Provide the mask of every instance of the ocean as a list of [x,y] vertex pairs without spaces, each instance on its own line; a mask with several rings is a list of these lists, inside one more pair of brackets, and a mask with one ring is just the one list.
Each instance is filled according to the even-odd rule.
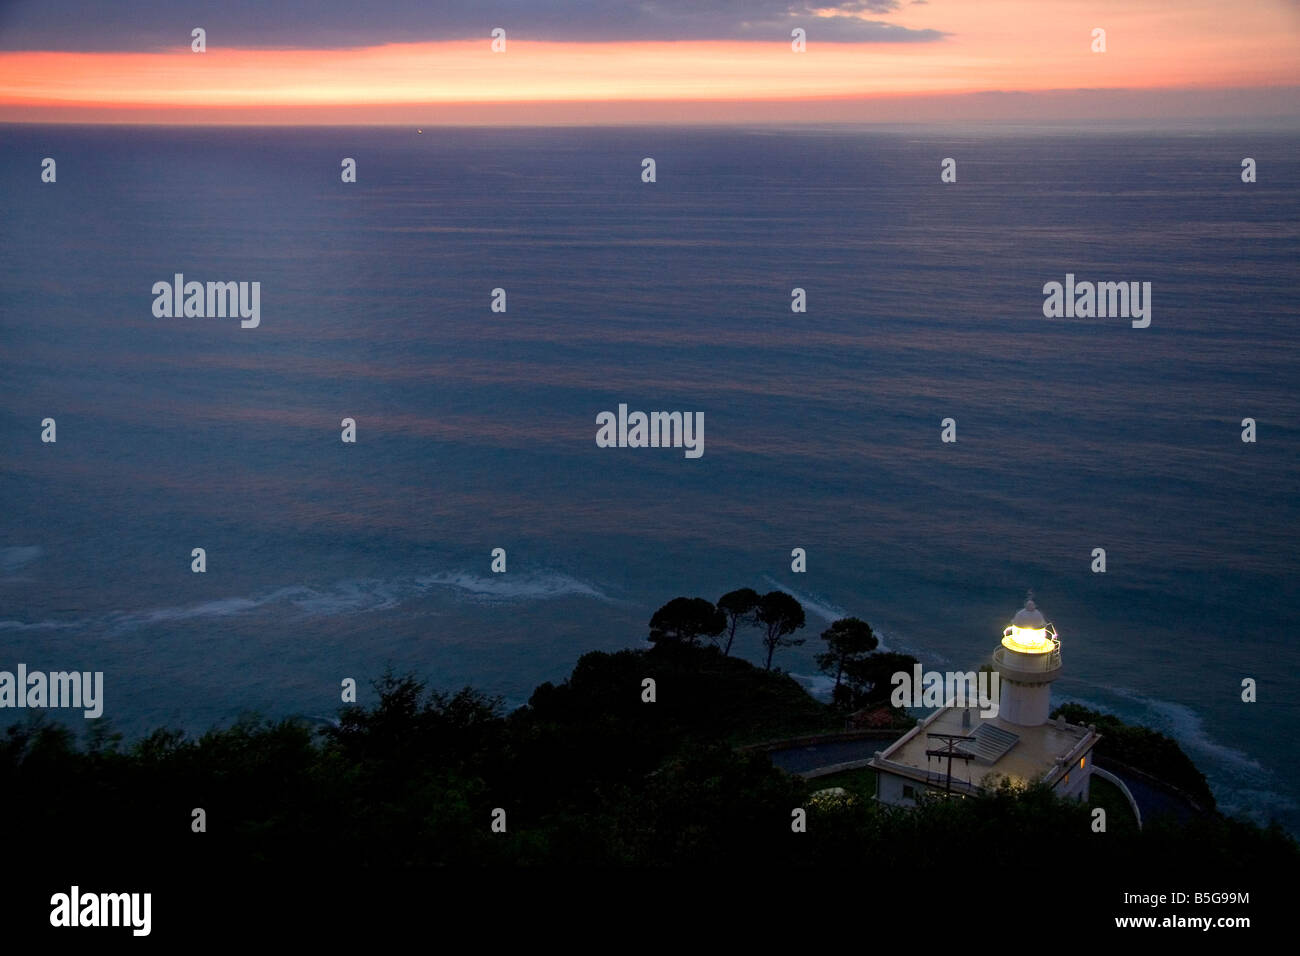
[[[736,587],[790,590],[808,610],[805,645],[779,652],[775,662],[819,694],[828,688],[812,660],[827,622],[849,614],[869,620],[888,648],[916,654],[928,668],[971,668],[987,660],[1028,589],[1061,633],[1065,671],[1053,699],[1079,701],[1173,735],[1206,773],[1224,810],[1300,831],[1300,653],[1294,640],[1300,618],[1300,309],[1300,135],[1263,132],[889,128],[284,129],[0,126],[0,669],[104,671],[106,721],[131,738],[163,724],[198,732],[246,714],[332,716],[347,676],[364,688],[390,666],[450,690],[468,683],[519,706],[539,682],[562,680],[582,652],[643,646],[650,614],[675,595],[716,597]],[[260,282],[260,320],[154,316],[152,287],[180,272],[187,280]],[[1119,318],[1045,318],[1043,285],[1076,280],[1151,282],[1150,327]],[[629,410],[704,412],[704,450],[597,447],[596,415]],[[761,663],[757,632],[741,632],[739,653]],[[1242,158],[1256,159],[1258,182],[1241,182]],[[941,160],[956,159],[957,182],[940,182]],[[42,158],[57,160],[57,182],[41,182]],[[806,549],[807,572],[791,572],[791,549]],[[356,444],[340,441],[342,418],[356,420]],[[357,182],[340,181],[343,158],[356,159]],[[491,572],[492,549],[506,549],[507,572]],[[1258,681],[1257,702],[1242,702],[1242,679]],[[192,549],[206,549],[206,573],[191,572]],[[1242,419],[1256,419],[1257,442],[1242,442]],[[807,312],[792,312],[792,289],[805,289]],[[43,419],[55,418],[57,442],[42,442]],[[1094,548],[1106,549],[1106,573],[1092,572]],[[655,158],[656,182],[642,182],[643,158]],[[943,419],[955,420],[956,442],[941,441]]]

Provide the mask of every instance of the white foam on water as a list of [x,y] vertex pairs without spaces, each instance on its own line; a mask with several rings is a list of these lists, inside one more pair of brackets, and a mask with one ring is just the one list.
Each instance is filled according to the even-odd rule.
[[[1276,781],[1275,773],[1245,752],[1214,740],[1206,730],[1201,716],[1186,705],[1150,696],[1128,688],[1097,684],[1090,684],[1107,695],[1113,695],[1128,703],[1128,707],[1118,708],[1103,701],[1074,695],[1065,695],[1055,698],[1057,703],[1069,702],[1114,715],[1128,723],[1146,726],[1175,739],[1206,777],[1221,811],[1227,815],[1247,818],[1263,823],[1296,809],[1298,804],[1291,796],[1267,785]],[[1075,681],[1086,685],[1090,682]]]
[[221,618],[244,614],[293,597],[309,590],[303,587],[289,587],[278,589],[265,595],[251,598],[234,596],[214,599],[180,607],[172,607],[133,612],[114,612],[102,621],[114,632],[159,624],[179,622],[205,618]]
[[464,571],[438,573],[415,579],[416,584],[426,587],[449,588],[480,600],[495,601],[544,600],[567,597],[583,597],[607,602],[612,600],[595,586],[561,573],[544,571],[509,574],[480,575]]
[[829,602],[812,596],[783,584],[768,575],[764,575],[764,580],[773,588],[789,594],[795,598],[805,609],[829,623],[851,616],[848,612]]
[[1187,748],[1202,753],[1236,770],[1264,774],[1269,773],[1258,761],[1242,751],[1213,740],[1205,729],[1201,716],[1188,706],[1148,696],[1127,688],[1109,687],[1105,689],[1144,708],[1157,719],[1136,721],[1175,738]]
[[226,596],[185,605],[132,611],[120,610],[100,616],[61,621],[49,620],[38,622],[0,621],[0,631],[26,632],[67,630],[87,628],[102,629],[112,634],[153,626],[207,619],[217,619],[251,614],[269,606],[288,603],[305,615],[336,615],[391,610],[433,588],[445,588],[466,599],[481,603],[541,600],[576,597],[616,603],[596,586],[558,572],[541,571],[485,576],[459,570],[394,581],[375,579],[347,579],[328,587],[298,585],[282,587],[257,596]]
[[[767,575],[762,576],[771,588],[786,592],[795,598],[805,609],[828,623],[848,617],[856,616],[870,623],[869,618],[860,614],[856,615],[825,599],[792,588]],[[913,648],[899,644],[896,639],[887,632],[873,627],[873,632],[879,643],[875,651],[909,653],[921,660],[922,656]],[[947,663],[946,657],[926,652],[924,660],[929,663]]]
[[329,615],[387,610],[399,606],[403,599],[418,592],[413,585],[388,582],[372,579],[338,581],[331,589],[304,588],[305,594],[291,599],[291,603],[300,610],[311,615]]
[[0,630],[7,630],[20,632],[61,630],[77,628],[83,626],[87,622],[81,621],[72,621],[64,622],[47,620],[39,622],[30,623],[17,621],[0,621]]

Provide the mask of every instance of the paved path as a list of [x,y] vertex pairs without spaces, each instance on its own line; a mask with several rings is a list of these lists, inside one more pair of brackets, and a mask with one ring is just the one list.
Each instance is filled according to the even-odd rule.
[[790,773],[802,773],[824,767],[853,761],[869,759],[877,752],[888,748],[892,741],[885,739],[861,739],[863,740],[835,742],[770,751],[768,755],[775,766]]

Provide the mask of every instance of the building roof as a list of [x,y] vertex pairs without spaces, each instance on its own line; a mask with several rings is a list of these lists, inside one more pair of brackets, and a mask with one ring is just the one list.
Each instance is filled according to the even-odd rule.
[[[928,757],[926,750],[946,749],[946,743],[926,736],[932,733],[983,737],[975,744],[958,744],[978,757],[970,760],[952,759],[952,780],[954,789],[994,787],[994,778],[1003,776],[1019,786],[1040,778],[1050,785],[1077,764],[1080,757],[1093,747],[1100,736],[1089,728],[1060,721],[1029,727],[1013,724],[998,717],[982,718],[978,707],[947,706],[939,710],[871,760],[870,766],[878,771],[908,776],[931,785],[942,784],[946,778],[948,763],[947,757]],[[962,711],[970,711],[969,727],[962,724]]]

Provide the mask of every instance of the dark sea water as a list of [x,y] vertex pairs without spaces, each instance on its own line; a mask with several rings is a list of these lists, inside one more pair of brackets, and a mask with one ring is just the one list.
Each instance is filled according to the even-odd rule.
[[[867,132],[850,130],[179,130],[0,127],[0,668],[103,670],[107,720],[130,737],[162,723],[198,731],[248,712],[333,715],[343,677],[367,686],[388,664],[449,688],[471,683],[519,705],[538,682],[563,678],[583,651],[641,646],[650,613],[677,594],[714,598],[737,586],[790,589],[809,609],[808,641],[776,662],[824,693],[811,658],[827,621],[853,613],[931,668],[971,667],[987,659],[1029,587],[1061,632],[1066,671],[1053,692],[1173,734],[1208,775],[1224,809],[1300,829],[1300,634],[1300,325],[1300,140],[1277,134]],[[154,318],[152,284],[179,272],[196,281],[261,281],[261,327],[243,330],[236,319]],[[1135,330],[1126,319],[1044,319],[1042,285],[1077,278],[1152,282],[1152,325]],[[595,416],[623,402],[634,409],[704,411],[705,451],[597,448]],[[939,183],[941,158],[957,159],[958,183]],[[807,548],[808,573],[790,573],[791,548]],[[357,159],[359,182],[340,183],[341,158]],[[358,444],[340,442],[341,418],[356,418]],[[1243,156],[1257,159],[1259,182],[1239,181]],[[57,159],[57,184],[39,182],[44,156]],[[790,312],[793,287],[807,289],[808,313]],[[1258,420],[1258,443],[1240,441],[1242,418]],[[1258,680],[1258,703],[1240,701],[1242,678]],[[507,574],[489,572],[494,547],[507,549]],[[489,311],[493,288],[507,289],[508,313]],[[193,547],[207,549],[207,573],[190,573]],[[942,418],[957,419],[958,442],[940,442]],[[1092,548],[1106,548],[1108,573],[1091,573]],[[40,442],[43,418],[57,419],[57,444]],[[639,180],[645,156],[657,159],[657,183]],[[761,660],[753,632],[741,652]]]

